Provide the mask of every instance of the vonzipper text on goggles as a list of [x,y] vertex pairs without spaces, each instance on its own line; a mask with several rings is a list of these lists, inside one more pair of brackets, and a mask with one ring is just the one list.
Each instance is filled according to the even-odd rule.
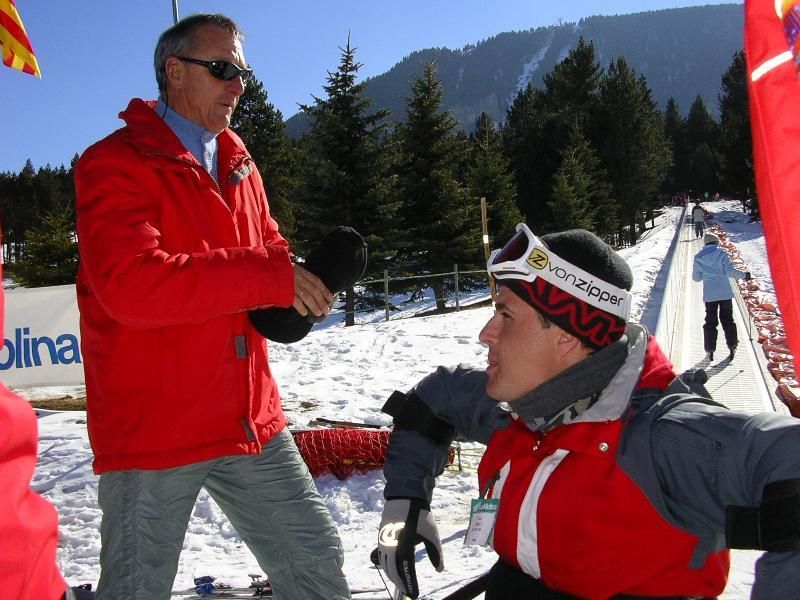
[[560,257],[550,250],[544,242],[530,231],[525,223],[518,223],[515,235],[500,249],[493,251],[487,264],[488,271],[497,279],[518,279],[531,282],[540,277],[562,290],[594,306],[617,316],[625,320],[629,319],[632,296],[629,292],[605,281],[597,280],[590,274]]

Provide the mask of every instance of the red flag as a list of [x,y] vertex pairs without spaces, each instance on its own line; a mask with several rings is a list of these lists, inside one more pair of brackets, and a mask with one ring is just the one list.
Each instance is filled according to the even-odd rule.
[[14,0],[0,0],[0,50],[2,50],[2,60],[5,65],[35,76],[41,78],[41,73],[33,50],[21,20],[14,4]]
[[791,350],[795,357],[800,357],[800,266],[793,261],[800,256],[800,82],[796,68],[800,47],[800,0],[745,0],[745,49],[756,183],[770,267],[777,297]]

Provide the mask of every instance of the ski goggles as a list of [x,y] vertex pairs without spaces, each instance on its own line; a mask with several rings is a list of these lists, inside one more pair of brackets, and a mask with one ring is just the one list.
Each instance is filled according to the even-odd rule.
[[229,81],[237,76],[241,77],[243,84],[246,84],[252,75],[252,70],[248,68],[242,68],[230,62],[222,60],[209,61],[180,56],[174,56],[179,60],[185,62],[199,65],[205,67],[213,77],[223,81]]
[[550,250],[542,240],[532,233],[525,223],[519,223],[516,227],[516,233],[503,247],[492,252],[487,263],[487,269],[497,280],[514,279],[531,282],[540,277],[557,288],[593,306],[627,321],[630,315],[632,296],[630,292],[601,280],[563,259]]

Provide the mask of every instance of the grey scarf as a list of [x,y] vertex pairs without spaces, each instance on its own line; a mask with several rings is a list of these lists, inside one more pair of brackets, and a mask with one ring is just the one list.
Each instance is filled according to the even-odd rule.
[[509,404],[510,410],[517,414],[534,430],[547,431],[557,426],[571,421],[594,404],[599,398],[601,392],[609,383],[627,358],[628,348],[628,338],[624,335],[621,339],[601,349]]

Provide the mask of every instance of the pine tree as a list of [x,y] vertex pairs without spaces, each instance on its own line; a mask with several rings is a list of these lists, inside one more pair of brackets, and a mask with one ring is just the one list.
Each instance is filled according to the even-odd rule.
[[[411,86],[411,95],[406,100],[406,120],[397,127],[400,145],[399,185],[403,200],[401,219],[407,235],[405,256],[413,262],[418,271],[433,273],[449,272],[455,263],[463,267],[476,267],[482,262],[479,203],[468,198],[458,177],[465,152],[459,137],[455,133],[457,123],[449,113],[442,110],[443,87],[436,77],[435,65],[428,62],[422,75],[415,78]],[[444,311],[447,290],[451,287],[449,281],[438,276],[418,280],[425,286],[434,290],[438,312]]]
[[744,200],[753,197],[755,192],[752,141],[747,88],[747,75],[744,50],[734,53],[731,64],[722,77],[722,92],[719,97],[720,109],[720,121],[722,136],[722,153],[724,157],[723,184],[727,191]]
[[554,176],[548,203],[553,219],[548,228],[555,231],[574,228],[581,228],[591,230],[601,236],[607,237],[614,233],[618,226],[616,207],[609,197],[610,187],[606,180],[606,176],[596,152],[587,138],[576,128],[570,133],[567,144],[561,152],[561,166]]
[[24,258],[24,253],[26,234],[29,228],[33,227],[36,223],[38,211],[38,202],[35,185],[36,171],[31,161],[27,160],[25,165],[15,179],[16,187],[10,204],[4,218],[8,218],[7,231],[9,242],[9,260],[20,260]]
[[537,91],[530,88],[520,92],[509,110],[504,133],[505,148],[516,174],[518,203],[528,222],[550,225],[556,221],[550,211],[551,205],[547,200],[552,190],[553,175],[561,168],[562,153],[573,131],[578,131],[590,138],[594,137],[592,130],[599,104],[598,91],[603,72],[595,58],[594,45],[580,38],[578,45],[549,73],[544,76],[545,91]]
[[689,158],[688,163],[688,180],[689,186],[695,193],[698,198],[705,193],[712,195],[718,190],[723,159],[720,151],[721,139],[721,134],[719,126],[707,108],[702,98],[698,95],[690,108],[686,121],[685,149]]
[[685,133],[686,143],[689,150],[693,150],[703,143],[713,147],[718,147],[720,136],[720,131],[719,126],[714,119],[701,96],[697,95],[689,110],[686,120],[686,128]]
[[472,199],[486,198],[487,204],[488,231],[490,240],[498,247],[514,234],[516,224],[523,220],[516,203],[516,191],[508,162],[502,153],[500,136],[490,116],[484,111],[476,121],[475,130],[470,137],[471,148],[469,165],[466,178],[469,195]]
[[688,155],[685,144],[685,121],[679,111],[677,101],[671,97],[667,102],[664,114],[664,126],[665,134],[670,145],[672,154],[672,164],[669,169],[662,189],[669,194],[685,191],[688,180]]
[[[348,36],[346,46],[342,49],[338,70],[328,73],[327,83],[323,88],[326,94],[325,98],[314,97],[315,104],[301,106],[310,119],[311,129],[303,143],[305,172],[302,200],[305,221],[300,224],[306,241],[310,243],[318,240],[337,224],[353,227],[364,237],[370,249],[371,260],[381,262],[383,258],[394,250],[397,238],[394,234],[396,205],[378,190],[384,191],[385,164],[381,156],[381,145],[385,138],[388,110],[382,109],[370,113],[371,100],[365,95],[365,82],[356,82],[357,74],[362,65],[355,60],[356,48],[352,47]],[[354,325],[355,291],[351,288],[345,292],[346,325]]]
[[552,193],[553,199],[549,203],[553,217],[553,229],[564,230],[574,228],[590,229],[592,225],[592,208],[586,203],[585,192],[585,175],[580,171],[580,167],[573,161],[566,160],[554,176],[553,188]]
[[254,77],[248,83],[231,120],[231,127],[242,139],[261,174],[264,184],[272,217],[278,222],[283,236],[290,240],[294,239],[295,229],[295,217],[291,199],[295,192],[297,185],[294,174],[296,167],[296,150],[285,132],[285,125],[281,112],[271,104],[261,82]]
[[689,159],[689,179],[692,189],[696,190],[697,197],[703,197],[707,198],[715,193],[719,186],[719,154],[713,150],[708,143],[703,142],[696,147],[692,152]]
[[657,198],[657,193],[666,175],[670,162],[670,152],[661,115],[643,78],[637,78],[635,73],[628,65],[624,58],[620,57],[611,63],[600,86],[601,107],[599,124],[601,131],[600,156],[607,171],[622,223],[628,227],[628,239],[632,245],[636,242],[638,228],[644,225],[645,211],[650,208]]
[[501,129],[504,153],[509,158],[517,193],[517,203],[526,223],[543,223],[547,217],[547,208],[543,201],[543,193],[547,185],[547,174],[552,167],[544,164],[542,155],[547,144],[552,143],[541,132],[545,120],[543,92],[535,88],[529,83],[525,89],[519,91],[507,111],[505,122]]
[[78,264],[78,253],[77,242],[74,232],[74,215],[70,204],[65,203],[50,210],[41,218],[40,223],[27,231],[25,259],[7,265],[7,274],[19,284],[28,287],[50,286],[74,283]]
[[601,67],[596,61],[593,42],[587,43],[581,36],[576,47],[569,52],[562,62],[556,65],[552,71],[544,76],[545,94],[549,110],[552,114],[557,115],[561,127],[566,131],[575,128],[582,131],[587,131],[591,120],[597,109],[599,85],[603,75]]
[[12,225],[12,212],[15,200],[17,187],[17,178],[16,174],[8,172],[0,172],[0,225],[2,228],[0,235],[3,245],[3,262],[9,262],[11,259],[13,246],[11,233]]

